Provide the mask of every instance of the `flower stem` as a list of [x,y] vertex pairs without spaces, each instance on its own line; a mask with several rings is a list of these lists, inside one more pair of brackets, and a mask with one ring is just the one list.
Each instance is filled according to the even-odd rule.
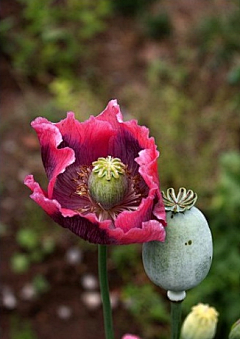
[[98,269],[100,285],[101,294],[103,306],[104,325],[105,331],[105,339],[114,339],[113,327],[112,320],[112,316],[110,300],[109,295],[109,290],[107,272],[107,246],[105,245],[98,245]]
[[171,339],[178,339],[180,338],[181,320],[181,305],[182,301],[171,301]]

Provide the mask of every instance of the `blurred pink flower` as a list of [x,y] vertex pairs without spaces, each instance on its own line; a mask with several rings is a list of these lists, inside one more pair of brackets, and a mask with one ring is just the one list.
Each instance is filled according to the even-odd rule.
[[125,334],[122,338],[123,339],[140,339],[140,337],[133,335],[129,334]]

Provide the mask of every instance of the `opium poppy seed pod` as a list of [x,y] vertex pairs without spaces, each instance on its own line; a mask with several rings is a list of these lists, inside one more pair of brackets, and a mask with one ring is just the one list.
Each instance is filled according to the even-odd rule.
[[209,271],[211,265],[213,252],[211,231],[210,230],[207,221],[201,211],[194,206],[198,196],[191,190],[187,191],[185,188],[181,188],[177,196],[172,188],[169,188],[166,195],[163,192],[163,197],[167,216],[166,239],[164,243],[154,241],[143,244],[143,262],[146,273],[151,280],[157,285],[167,290],[169,299],[175,301],[179,301],[185,299],[185,291],[194,287],[200,283],[205,278]]
[[231,339],[240,339],[240,319],[238,319],[232,326],[230,333],[228,338]]

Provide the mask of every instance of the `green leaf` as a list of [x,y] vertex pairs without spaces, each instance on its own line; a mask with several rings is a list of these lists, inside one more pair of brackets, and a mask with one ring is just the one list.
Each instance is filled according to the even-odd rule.
[[22,273],[26,272],[29,268],[30,264],[30,261],[27,255],[20,253],[16,253],[12,256],[11,261],[11,266],[12,270],[16,273]]
[[39,244],[39,238],[36,232],[32,229],[28,228],[23,228],[25,229],[20,229],[17,234],[16,239],[18,243],[22,248],[30,251],[37,247]]

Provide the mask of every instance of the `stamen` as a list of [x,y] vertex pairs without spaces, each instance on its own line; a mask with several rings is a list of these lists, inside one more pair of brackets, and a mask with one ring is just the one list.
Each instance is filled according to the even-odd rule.
[[81,166],[78,172],[77,171],[78,177],[73,179],[77,184],[76,190],[75,193],[81,196],[87,196],[88,194],[88,178],[90,174],[90,168],[87,166]]
[[[74,194],[79,196],[79,208],[76,210],[82,214],[93,213],[98,217],[99,221],[106,220],[108,219],[114,221],[121,212],[128,211],[135,211],[139,206],[142,199],[146,197],[148,193],[148,189],[145,183],[139,174],[132,176],[131,173],[119,158],[113,158],[109,156],[106,158],[100,158],[96,161],[92,163],[94,167],[92,171],[90,166],[80,166],[77,172],[77,176],[72,179],[76,184],[76,186]],[[121,181],[124,176],[127,183],[126,190],[121,199],[117,201],[113,206],[106,206],[96,199],[93,198],[89,186],[89,179],[93,174],[101,180],[107,180],[103,186],[119,180]],[[119,192],[119,189],[113,191]]]

